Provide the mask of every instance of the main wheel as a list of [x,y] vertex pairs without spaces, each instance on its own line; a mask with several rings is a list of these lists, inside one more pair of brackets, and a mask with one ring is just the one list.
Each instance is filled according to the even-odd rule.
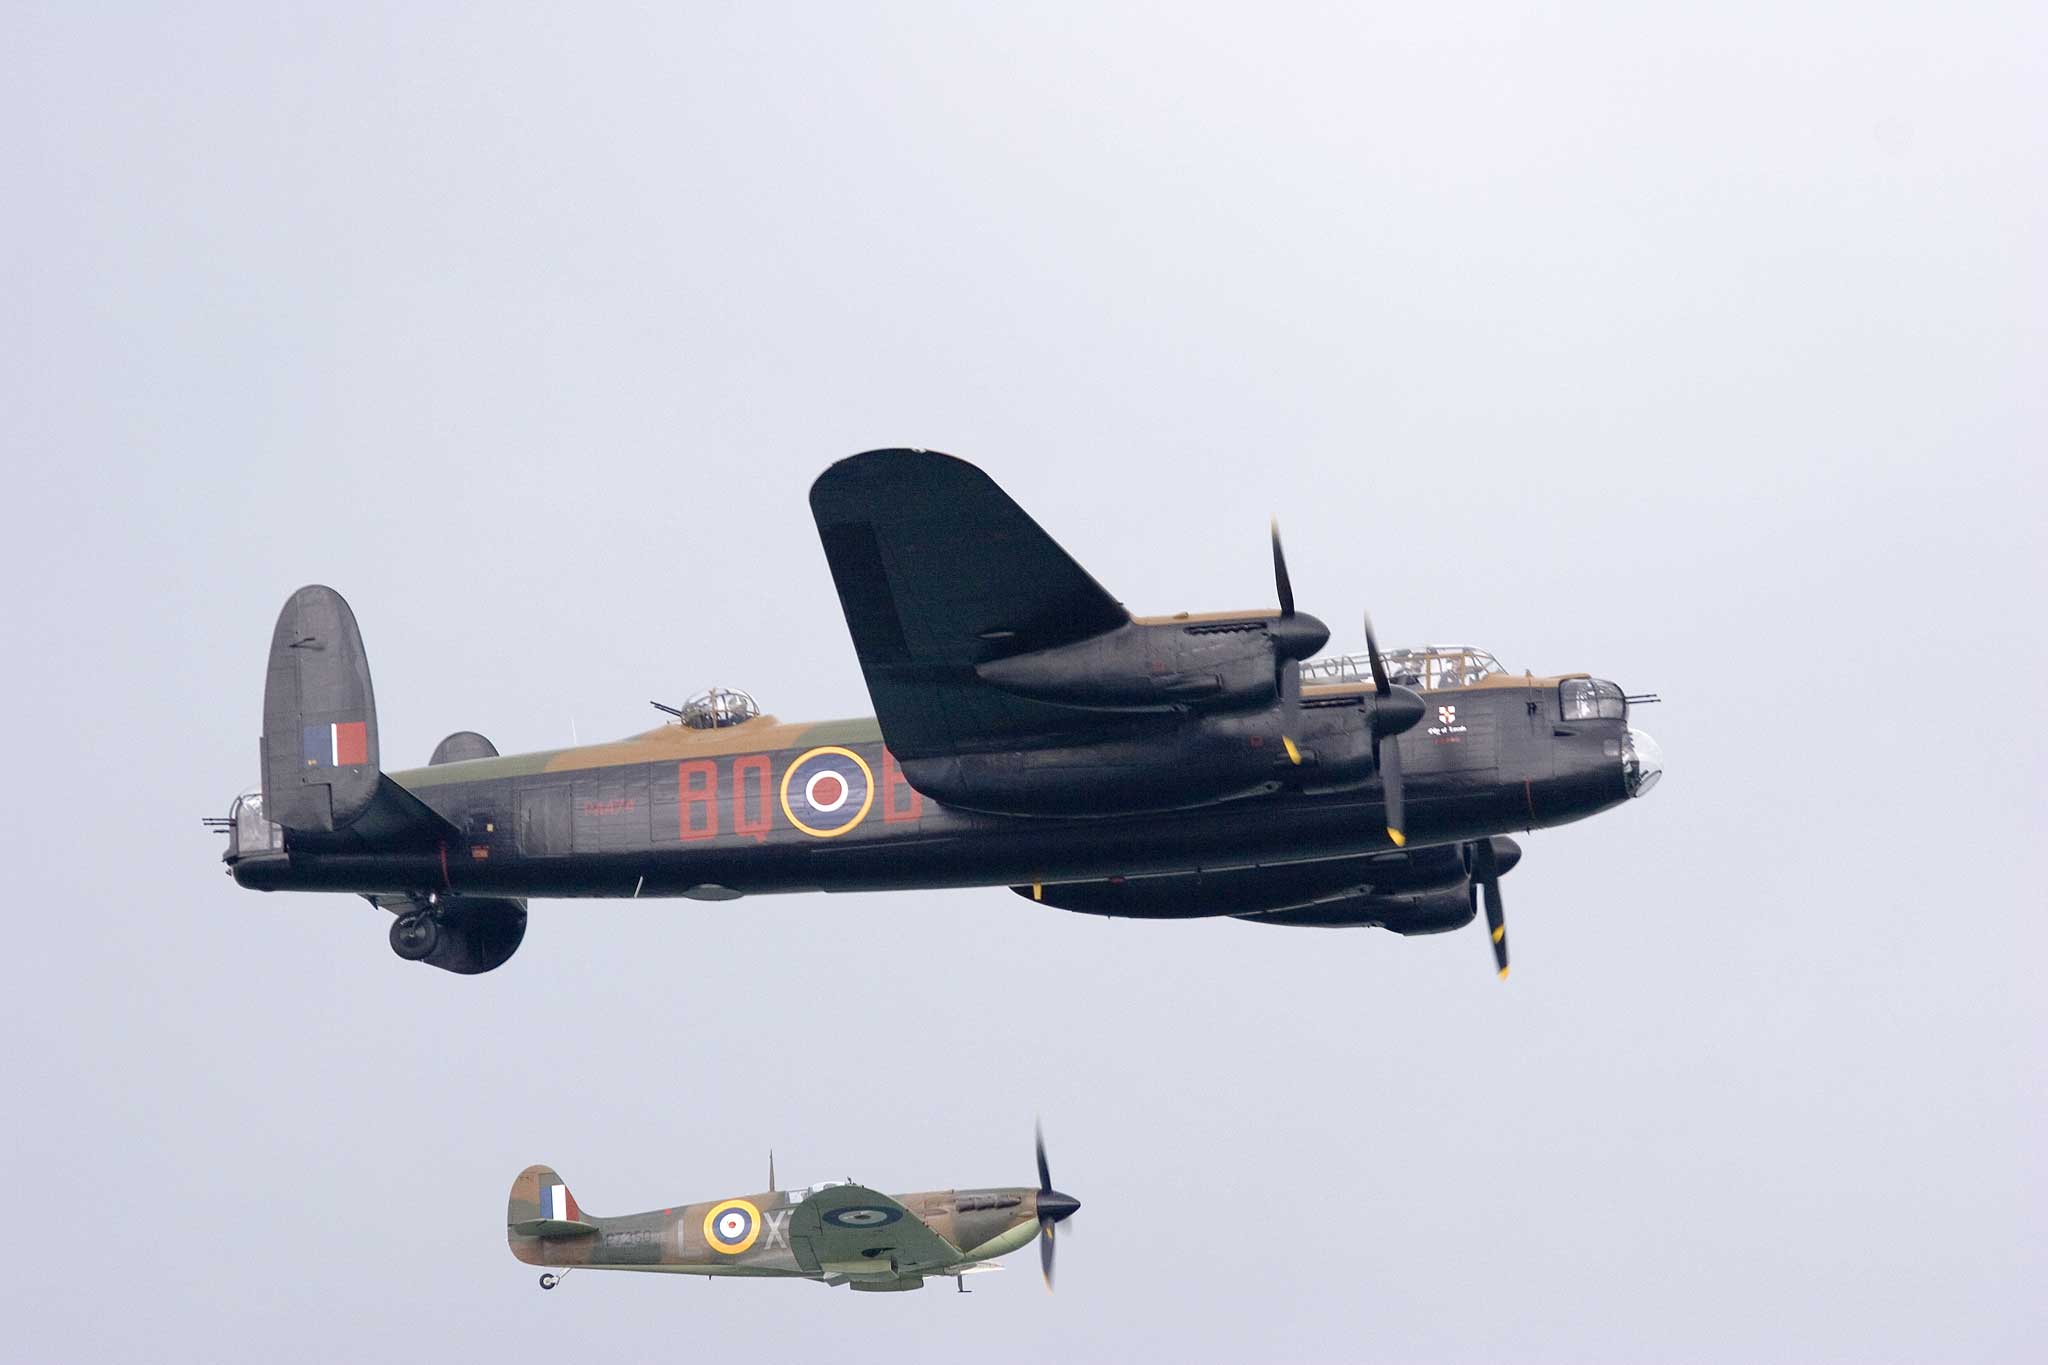
[[393,950],[402,959],[413,961],[425,959],[433,953],[438,945],[439,927],[430,913],[415,910],[396,917],[390,931],[390,943]]
[[544,1290],[552,1290],[559,1282],[558,1277],[552,1273],[542,1273],[539,1278],[540,1287]]

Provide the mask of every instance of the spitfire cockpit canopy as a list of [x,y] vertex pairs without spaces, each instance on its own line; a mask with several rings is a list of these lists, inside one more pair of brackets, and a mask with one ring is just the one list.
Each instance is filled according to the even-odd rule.
[[[1507,670],[1488,652],[1464,645],[1428,645],[1383,651],[1382,659],[1391,683],[1424,691],[1468,686]],[[1301,679],[1306,684],[1372,683],[1370,656],[1363,652],[1311,660],[1301,666]]]
[[787,1192],[788,1201],[792,1204],[801,1203],[807,1198],[830,1189],[842,1187],[854,1183],[849,1180],[827,1180]]
[[760,714],[760,710],[754,698],[747,692],[719,687],[713,687],[690,698],[679,708],[657,706],[675,716],[687,727],[707,730],[738,725]]

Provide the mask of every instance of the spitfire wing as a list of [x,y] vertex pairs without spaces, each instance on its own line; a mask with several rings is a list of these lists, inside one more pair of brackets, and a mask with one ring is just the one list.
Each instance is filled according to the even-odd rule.
[[973,667],[991,659],[1091,638],[1129,622],[1129,613],[980,469],[938,452],[900,449],[867,452],[835,463],[813,485],[809,501],[886,741],[900,760],[1000,748],[1070,730],[1077,724],[1076,712],[1006,694],[979,681]]
[[898,1201],[873,1189],[847,1183],[810,1194],[793,1211],[790,1229],[792,1241],[807,1244],[824,1274],[874,1275],[891,1265],[901,1276],[925,1273],[959,1262],[964,1254]]

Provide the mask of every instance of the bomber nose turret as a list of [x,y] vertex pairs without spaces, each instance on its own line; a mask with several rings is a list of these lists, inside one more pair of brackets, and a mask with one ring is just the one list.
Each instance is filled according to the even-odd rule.
[[1641,797],[1657,784],[1663,770],[1663,755],[1661,747],[1647,732],[1631,728],[1627,732],[1622,751],[1622,764],[1625,787],[1630,797]]

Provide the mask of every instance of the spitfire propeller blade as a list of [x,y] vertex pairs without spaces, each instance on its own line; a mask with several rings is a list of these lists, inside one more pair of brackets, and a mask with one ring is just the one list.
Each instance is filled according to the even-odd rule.
[[1074,1214],[1080,1206],[1079,1201],[1052,1187],[1041,1124],[1036,1131],[1036,1153],[1039,1181],[1036,1209],[1040,1232],[1040,1249],[1042,1274],[1048,1291],[1053,1287],[1055,1232],[1056,1225]]
[[1473,876],[1475,897],[1482,892],[1489,934],[1499,979],[1505,980],[1509,972],[1509,958],[1504,925],[1504,910],[1499,887],[1497,858],[1491,838],[1481,838],[1473,844]]

